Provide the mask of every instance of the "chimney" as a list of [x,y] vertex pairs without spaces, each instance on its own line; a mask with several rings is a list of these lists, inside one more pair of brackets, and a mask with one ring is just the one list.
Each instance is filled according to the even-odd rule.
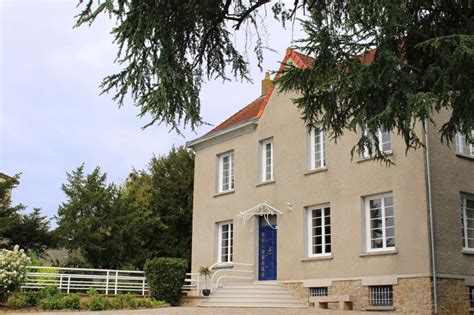
[[265,78],[262,81],[262,96],[265,95],[269,95],[271,91],[273,88],[273,82],[270,78],[270,74],[268,70],[265,74]]

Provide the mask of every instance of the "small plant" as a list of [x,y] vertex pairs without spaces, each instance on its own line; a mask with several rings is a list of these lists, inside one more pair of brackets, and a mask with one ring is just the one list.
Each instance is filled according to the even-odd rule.
[[77,293],[73,293],[63,297],[63,304],[64,308],[70,309],[73,310],[78,310],[81,308],[80,297]]
[[38,294],[38,306],[43,309],[61,309],[63,306],[63,299],[62,295],[60,291],[57,287],[53,286],[47,286],[40,290]]
[[89,288],[87,292],[87,294],[89,297],[93,297],[97,295],[98,295],[98,293],[96,289],[94,288]]
[[120,293],[114,297],[112,301],[112,308],[118,310],[118,309],[122,309],[124,308],[125,296],[122,294]]
[[88,309],[92,311],[99,311],[104,310],[108,308],[109,304],[106,298],[103,296],[96,294],[94,295],[92,295],[88,304]]
[[132,293],[128,292],[125,296],[126,304],[127,304],[127,308],[131,309],[135,309],[139,307],[139,306],[136,300],[136,295]]
[[137,300],[137,304],[138,308],[157,308],[165,305],[167,304],[163,301],[158,301],[148,298],[145,298]]
[[205,279],[205,289],[202,290],[204,296],[208,296],[210,295],[210,291],[207,286],[207,278],[211,276],[212,274],[212,270],[207,266],[200,266],[199,273],[202,277],[203,275]]
[[7,299],[6,306],[9,308],[14,309],[18,309],[23,308],[29,306],[28,300],[28,295],[22,292],[18,292],[11,294]]

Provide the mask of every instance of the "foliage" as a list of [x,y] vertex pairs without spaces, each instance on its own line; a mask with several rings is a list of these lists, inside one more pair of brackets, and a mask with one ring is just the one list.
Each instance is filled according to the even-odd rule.
[[150,162],[147,171],[133,171],[122,187],[106,183],[106,176],[97,168],[90,174],[85,174],[84,164],[68,175],[68,182],[62,186],[67,198],[58,211],[58,232],[65,247],[74,252],[66,263],[72,267],[90,267],[134,270],[142,269],[146,260],[158,256],[164,256],[186,258],[189,262],[191,253],[192,205],[194,158],[192,153],[183,148],[173,148],[168,155],[155,157]]
[[99,311],[107,309],[109,306],[108,300],[103,296],[101,295],[93,295],[95,296],[91,296],[89,301],[88,304],[88,309],[92,311]]
[[12,248],[16,243],[24,249],[28,251],[34,251],[41,254],[46,248],[54,246],[56,242],[53,234],[49,231],[50,223],[46,216],[41,215],[41,210],[35,207],[31,213],[21,213],[26,210],[26,206],[20,204],[12,207],[10,197],[11,191],[19,182],[20,175],[16,175],[15,177],[4,180],[0,180],[0,247]]
[[28,298],[27,294],[26,294],[22,292],[16,292],[8,296],[6,304],[7,307],[13,309],[18,309],[30,306],[28,302],[29,302],[29,298]]
[[138,304],[136,300],[136,295],[130,292],[128,292],[125,296],[125,300],[128,308],[130,309],[134,309],[138,308]]
[[37,304],[39,308],[44,309],[56,309],[54,310],[60,309],[64,307],[63,301],[63,297],[60,290],[55,286],[47,286],[43,288],[38,292],[38,302]]
[[150,293],[151,297],[157,300],[162,300],[174,306],[179,305],[180,299],[182,294],[181,289],[185,279],[187,268],[187,262],[185,259],[173,258],[155,258],[147,262],[144,269],[148,284],[150,288]]
[[75,293],[73,293],[63,297],[63,304],[64,308],[70,309],[73,310],[79,310],[81,307],[80,297],[79,294]]
[[[387,0],[373,1],[351,0],[318,1],[314,0],[294,0],[292,9],[287,9],[282,1],[276,1],[272,8],[275,17],[284,23],[301,15],[305,34],[302,41],[295,46],[318,60],[314,67],[305,69],[290,67],[283,70],[280,82],[283,91],[297,91],[300,96],[294,100],[308,125],[321,124],[336,141],[347,129],[355,131],[358,125],[366,126],[369,136],[361,135],[357,145],[359,153],[368,143],[370,136],[380,127],[398,133],[404,138],[407,148],[417,148],[421,143],[414,124],[433,117],[436,112],[446,109],[451,112],[451,118],[439,128],[443,138],[449,142],[458,130],[468,135],[474,127],[474,85],[474,7],[471,1],[445,1]],[[79,1],[82,10],[77,17],[77,25],[90,24],[100,15],[107,15],[118,22],[112,31],[118,48],[117,62],[123,67],[118,73],[105,78],[102,84],[102,92],[116,91],[114,97],[121,105],[126,94],[130,94],[142,116],[149,113],[152,118],[150,124],[163,122],[177,129],[180,123],[188,124],[193,128],[201,123],[199,93],[201,83],[204,78],[225,78],[228,67],[236,78],[248,78],[248,66],[243,56],[235,47],[230,30],[231,22],[236,30],[246,23],[245,32],[255,34],[254,50],[260,65],[263,47],[261,33],[265,26],[258,23],[266,17],[259,14],[268,0],[187,1],[176,3],[161,1],[147,2],[128,0]],[[370,66],[362,64],[360,56],[377,47],[374,61]],[[376,145],[376,158],[383,158]]]
[[62,185],[62,189],[66,196],[66,201],[60,205],[57,216],[58,226],[58,233],[64,245],[71,251],[78,251],[86,258],[87,262],[98,268],[114,268],[120,263],[121,243],[116,241],[120,236],[115,233],[115,221],[120,215],[118,188],[113,184],[106,183],[107,175],[102,173],[99,167],[95,168],[91,174],[85,175],[83,164],[74,171],[67,173],[67,183]]
[[156,308],[161,307],[166,305],[167,304],[163,301],[158,301],[153,299],[147,298],[142,298],[144,299],[139,299],[136,301],[138,309],[139,308]]
[[23,249],[20,249],[18,245],[15,245],[13,249],[14,250],[0,249],[0,301],[4,300],[8,295],[9,293],[14,291],[19,288],[21,284],[26,278],[26,267],[30,261],[29,257],[25,254]]
[[[362,126],[368,131],[368,135],[362,135],[353,151],[362,152],[369,144],[378,128],[394,131],[404,138],[407,149],[419,147],[422,143],[415,129],[415,123],[423,123],[437,112],[447,110],[451,112],[451,119],[442,125],[440,130],[443,138],[450,143],[458,130],[468,135],[474,127],[474,87],[472,83],[474,76],[474,7],[467,1],[364,1],[312,1],[302,2],[310,17],[302,23],[308,36],[297,45],[303,52],[316,58],[314,67],[301,69],[290,65],[281,71],[280,86],[282,91],[296,91],[300,96],[293,101],[303,114],[303,118],[309,126],[321,125],[336,140],[348,129],[355,131]],[[383,158],[376,138],[376,157]],[[373,62],[369,62],[368,53],[374,54]]]
[[117,310],[119,309],[123,309],[125,305],[125,295],[121,293],[119,293],[112,299],[111,306],[112,308]]
[[[65,260],[61,265],[61,267],[72,268],[93,268],[93,265],[87,261],[85,257],[80,253],[81,252],[77,250],[69,253],[68,257]],[[76,273],[80,271],[74,271]]]

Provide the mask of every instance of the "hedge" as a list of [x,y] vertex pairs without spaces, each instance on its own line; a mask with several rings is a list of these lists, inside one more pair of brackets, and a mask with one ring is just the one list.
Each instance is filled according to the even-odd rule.
[[180,299],[182,294],[182,290],[188,266],[186,259],[176,258],[154,258],[146,263],[144,267],[145,274],[150,291],[150,296],[156,300],[163,300],[172,305],[175,306],[179,305]]

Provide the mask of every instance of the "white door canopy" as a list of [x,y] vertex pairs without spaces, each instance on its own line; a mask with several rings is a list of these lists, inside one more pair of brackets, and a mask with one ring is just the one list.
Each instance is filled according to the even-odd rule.
[[269,215],[283,215],[283,212],[277,209],[270,205],[265,201],[265,202],[259,204],[249,209],[244,211],[240,211],[240,212],[237,216],[237,217],[245,222],[249,221],[253,216],[264,216],[267,220]]

